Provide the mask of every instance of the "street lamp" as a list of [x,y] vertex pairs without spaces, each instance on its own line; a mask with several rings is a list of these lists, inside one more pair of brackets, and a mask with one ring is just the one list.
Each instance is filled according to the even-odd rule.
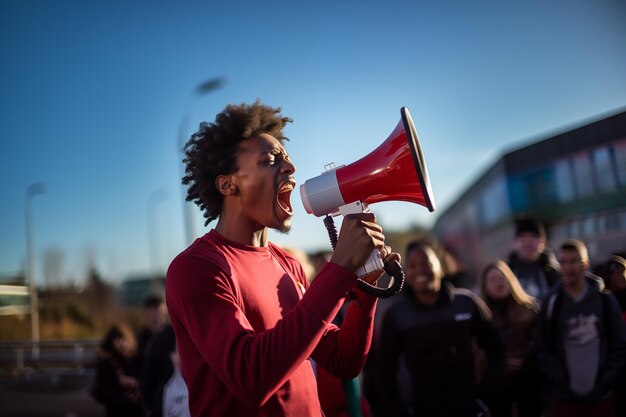
[[29,284],[30,294],[31,326],[32,354],[34,359],[38,361],[39,355],[39,342],[40,338],[39,327],[38,300],[36,278],[35,280],[36,273],[34,249],[32,215],[32,198],[37,195],[45,193],[45,189],[43,183],[34,183],[26,188],[25,203],[26,232],[27,254],[27,264],[26,273]]
[[153,282],[153,291],[155,290],[156,284],[158,265],[158,249],[157,245],[159,234],[157,233],[158,229],[158,225],[156,213],[156,210],[159,203],[167,199],[167,190],[163,186],[153,191],[148,198],[146,207],[147,213],[146,217],[147,219],[149,252],[150,258],[150,271]]
[[[189,97],[188,102],[179,126],[178,143],[178,148],[179,152],[183,150],[186,140],[186,133],[189,122],[189,113],[188,108],[192,99],[207,94],[220,88],[225,84],[226,80],[223,76],[204,81],[196,86]],[[183,186],[183,211],[185,231],[185,241],[186,245],[190,245],[195,237],[195,229],[193,221],[193,203],[186,201],[187,190]],[[185,174],[185,167],[181,163],[181,179]]]

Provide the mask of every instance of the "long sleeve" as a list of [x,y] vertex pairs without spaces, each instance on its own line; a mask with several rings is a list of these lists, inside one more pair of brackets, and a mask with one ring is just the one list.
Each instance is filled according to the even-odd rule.
[[343,379],[350,379],[358,376],[365,363],[372,342],[373,332],[374,313],[377,299],[364,293],[360,289],[355,289],[356,299],[350,304],[345,318],[339,328],[333,325],[329,327],[327,331],[314,351],[312,356],[315,361],[336,377]]
[[[178,339],[181,332],[190,339],[202,358],[205,365],[198,363],[193,366],[207,366],[238,400],[251,407],[261,407],[303,362],[307,360],[326,333],[332,328],[331,321],[338,311],[346,294],[354,285],[356,277],[352,272],[330,263],[323,269],[299,302],[271,327],[262,332],[256,332],[245,313],[241,298],[240,289],[232,279],[227,266],[217,264],[195,256],[182,256],[173,262],[168,273],[166,297],[172,320]],[[344,337],[331,336],[322,349],[328,353],[320,356],[329,357],[328,351],[334,350],[330,341],[338,346],[339,353],[332,362],[331,367],[352,373],[362,360],[360,353],[356,364],[350,364],[348,358],[350,345]],[[194,380],[188,381],[191,391],[194,387]],[[186,353],[181,342],[181,356]]]

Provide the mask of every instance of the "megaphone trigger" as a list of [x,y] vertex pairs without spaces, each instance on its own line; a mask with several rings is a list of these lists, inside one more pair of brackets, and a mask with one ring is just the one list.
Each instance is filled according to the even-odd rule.
[[351,214],[366,213],[370,212],[369,207],[367,204],[360,201],[356,201],[351,203],[343,205],[338,208],[338,212],[343,216]]

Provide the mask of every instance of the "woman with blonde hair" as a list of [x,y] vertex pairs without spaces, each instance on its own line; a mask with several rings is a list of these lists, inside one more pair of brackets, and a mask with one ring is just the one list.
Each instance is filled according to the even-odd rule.
[[534,351],[533,329],[538,315],[539,305],[537,300],[525,292],[516,276],[505,262],[497,260],[485,266],[481,275],[480,286],[482,295],[493,316],[494,323],[501,332],[507,343],[507,363],[504,380],[499,394],[491,409],[493,417],[513,415],[513,407],[517,409],[517,416],[523,417],[530,416],[540,416],[542,411],[542,393],[540,385],[540,373],[536,361]]

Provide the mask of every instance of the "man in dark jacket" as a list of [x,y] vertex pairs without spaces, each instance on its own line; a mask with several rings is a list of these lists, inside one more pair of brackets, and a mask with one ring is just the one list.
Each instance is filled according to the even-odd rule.
[[176,350],[176,341],[174,331],[171,325],[167,324],[163,329],[152,336],[148,342],[144,352],[143,367],[140,382],[142,397],[145,406],[150,413],[148,417],[163,417],[163,391],[166,384],[175,371],[169,356]]
[[547,239],[544,224],[532,218],[521,218],[516,221],[516,229],[514,245],[514,251],[509,255],[508,265],[515,274],[526,293],[541,300],[559,280],[559,266],[552,252],[546,246]]
[[586,270],[589,265],[588,253],[584,244],[576,240],[569,240],[561,246],[560,257],[562,281],[547,297],[544,301],[539,323],[538,355],[541,367],[551,388],[553,417],[586,415],[601,416],[615,416],[612,393],[623,364],[625,341],[625,331],[616,300],[598,286],[599,281],[586,276]]
[[[505,346],[503,338],[492,323],[488,307],[473,293],[442,282],[445,271],[431,246],[424,242],[413,242],[407,247],[405,268],[407,285],[406,296],[387,310],[383,321],[380,358],[381,364],[381,388],[384,406],[377,414],[392,417],[413,415],[435,417],[477,417],[486,415],[489,402],[502,380],[505,364]],[[474,341],[487,353],[488,364],[482,380],[476,385]]]

